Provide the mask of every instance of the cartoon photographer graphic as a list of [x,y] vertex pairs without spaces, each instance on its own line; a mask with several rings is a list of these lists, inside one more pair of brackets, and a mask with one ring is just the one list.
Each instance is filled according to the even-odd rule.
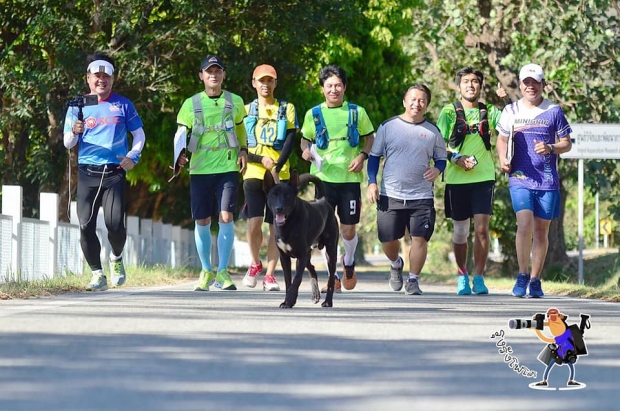
[[[542,381],[529,384],[530,389],[549,389],[553,390],[557,389],[549,386],[548,379],[552,368],[556,365],[562,365],[566,364],[569,370],[569,376],[565,387],[560,390],[585,388],[586,384],[579,382],[575,380],[575,364],[580,356],[587,356],[587,349],[583,336],[584,330],[590,328],[589,315],[581,314],[581,321],[579,325],[575,324],[569,326],[566,322],[567,317],[556,308],[548,308],[546,315],[539,313],[534,315],[532,320],[509,320],[509,327],[513,329],[529,328],[534,330],[541,341],[547,344],[536,358],[546,366]],[[551,336],[547,336],[543,331],[547,326]]]

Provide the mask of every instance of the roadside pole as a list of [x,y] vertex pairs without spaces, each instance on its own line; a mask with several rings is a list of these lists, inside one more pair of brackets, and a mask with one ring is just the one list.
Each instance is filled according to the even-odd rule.
[[[566,159],[578,159],[578,225],[579,249],[578,278],[579,284],[583,284],[584,280],[583,266],[584,230],[583,226],[584,222],[584,159],[620,159],[620,124],[571,124],[572,131],[571,140],[573,144],[572,150],[560,156]],[[597,220],[596,222],[597,228],[599,223],[598,218],[598,208],[597,211]]]

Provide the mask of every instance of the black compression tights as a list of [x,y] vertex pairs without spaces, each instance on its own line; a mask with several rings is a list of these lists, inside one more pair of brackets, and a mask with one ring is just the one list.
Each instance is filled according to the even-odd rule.
[[121,256],[126,240],[125,213],[125,172],[116,165],[107,166],[104,170],[103,166],[95,166],[79,165],[78,170],[77,210],[81,233],[80,242],[82,250],[87,262],[92,270],[102,270],[101,257],[101,244],[96,233],[96,227],[98,211],[101,205],[103,208],[105,225],[108,231],[108,238],[114,255]]

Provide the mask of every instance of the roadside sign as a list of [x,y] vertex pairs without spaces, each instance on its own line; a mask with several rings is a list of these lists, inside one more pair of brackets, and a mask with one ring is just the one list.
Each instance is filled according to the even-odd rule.
[[611,235],[612,233],[612,221],[608,219],[602,219],[604,220],[600,220],[600,233],[603,235]]
[[561,154],[561,158],[574,159],[620,159],[620,124],[571,124],[572,131],[571,138],[573,143],[572,148],[569,152]]
[[[620,159],[620,124],[571,124],[572,131],[571,135],[572,147],[570,151],[560,155],[561,158],[570,159],[578,159],[578,202],[579,200],[578,221],[579,253],[578,276],[579,284],[583,284],[583,261],[584,231],[583,225],[584,221],[584,160],[613,159]],[[608,226],[611,231],[611,222]]]

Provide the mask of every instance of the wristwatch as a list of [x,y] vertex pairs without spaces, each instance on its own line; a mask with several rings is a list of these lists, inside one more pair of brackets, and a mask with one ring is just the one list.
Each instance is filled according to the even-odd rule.
[[555,145],[553,144],[548,145],[550,146],[550,153],[555,153]]
[[369,154],[368,153],[364,151],[360,151],[360,155],[361,154],[365,157],[366,161],[369,157]]

